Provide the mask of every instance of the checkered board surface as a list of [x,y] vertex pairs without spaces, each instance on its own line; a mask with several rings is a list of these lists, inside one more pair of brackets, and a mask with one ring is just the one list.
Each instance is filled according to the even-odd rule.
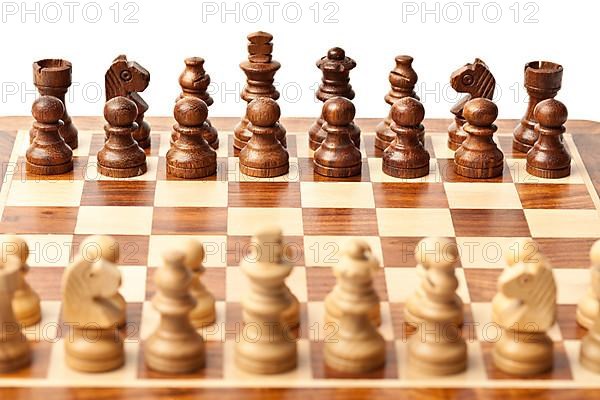
[[[382,174],[380,157],[374,151],[372,134],[363,136],[363,171],[361,177],[343,180],[330,180],[314,175],[305,132],[287,132],[292,167],[288,176],[261,181],[240,175],[238,160],[231,152],[232,132],[221,132],[217,177],[199,181],[181,181],[166,176],[165,161],[170,132],[154,132],[148,156],[149,172],[135,179],[117,180],[98,176],[94,158],[103,141],[102,131],[80,131],[80,146],[75,152],[75,171],[64,176],[36,177],[25,174],[24,156],[28,141],[26,130],[18,134],[0,197],[1,231],[24,235],[31,248],[29,281],[42,298],[43,322],[25,332],[34,342],[34,362],[28,370],[0,377],[0,386],[125,387],[394,387],[463,387],[600,388],[598,376],[585,371],[578,363],[579,340],[586,333],[574,322],[576,304],[589,283],[588,250],[595,239],[600,238],[599,200],[571,136],[564,135],[573,157],[573,172],[570,177],[552,182],[527,175],[523,155],[512,153],[510,133],[504,132],[496,138],[506,157],[504,176],[488,181],[473,181],[453,174],[453,153],[446,148],[446,135],[440,131],[428,134],[425,144],[432,156],[430,176],[418,180],[401,181]],[[121,244],[122,293],[128,302],[127,366],[115,372],[93,375],[78,374],[65,367],[60,319],[60,277],[84,237],[91,234],[113,234]],[[233,361],[233,350],[241,319],[240,297],[247,284],[238,266],[257,227],[265,223],[282,225],[295,267],[287,282],[301,303],[301,324],[298,343],[299,365],[295,371],[272,377],[254,376],[238,371]],[[550,373],[528,379],[514,379],[493,368],[491,349],[497,330],[490,324],[491,302],[503,263],[503,251],[521,237],[533,237],[552,263],[559,288],[558,322],[549,333],[555,342],[555,369]],[[403,319],[403,303],[419,283],[412,254],[416,243],[425,235],[455,238],[461,252],[458,274],[466,318],[465,332],[469,348],[469,368],[464,374],[441,379],[425,380],[410,376],[406,360],[407,331]],[[155,291],[152,275],[161,264],[161,253],[189,235],[203,241],[207,251],[205,283],[217,300],[218,323],[204,330],[207,346],[207,368],[189,376],[165,376],[146,369],[141,341],[156,328],[159,317],[149,303]],[[335,283],[330,267],[337,262],[342,244],[351,236],[364,238],[382,262],[374,283],[380,296],[383,323],[380,329],[388,344],[388,360],[384,370],[350,381],[323,366],[322,343],[330,334],[324,326],[324,299]]]

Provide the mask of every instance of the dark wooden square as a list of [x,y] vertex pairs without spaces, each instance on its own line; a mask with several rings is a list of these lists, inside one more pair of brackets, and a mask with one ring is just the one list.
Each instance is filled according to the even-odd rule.
[[300,183],[284,182],[229,182],[228,187],[228,203],[229,207],[282,207],[297,208],[301,207],[300,194]]
[[376,208],[448,208],[448,202],[444,188],[443,183],[373,183],[373,190],[375,201]]
[[175,207],[171,208],[165,207],[154,207],[152,234],[182,234],[199,235],[203,234],[208,235],[222,235],[227,233],[227,208],[213,208]]
[[[148,263],[149,236],[139,235],[112,235],[119,245],[119,259],[117,262],[118,265],[125,265],[146,266]],[[72,252],[71,259],[80,254],[81,243],[89,236],[87,235],[74,235],[73,240]],[[85,252],[93,252],[97,251],[97,246],[90,244],[90,248]]]
[[303,217],[304,235],[342,235],[365,236],[378,236],[378,231],[377,218],[375,209],[359,209],[337,208],[302,208]]
[[595,209],[594,204],[585,184],[578,185],[570,184],[517,184],[516,187],[524,209]]
[[86,181],[84,184],[83,193],[81,201],[81,206],[152,206],[154,202],[154,198],[156,183],[155,181]]
[[456,236],[461,237],[530,237],[531,235],[523,210],[489,209],[451,209],[451,213]]
[[1,228],[3,233],[28,234],[73,234],[77,220],[78,207],[13,207],[9,206],[4,209],[2,217],[2,224]]

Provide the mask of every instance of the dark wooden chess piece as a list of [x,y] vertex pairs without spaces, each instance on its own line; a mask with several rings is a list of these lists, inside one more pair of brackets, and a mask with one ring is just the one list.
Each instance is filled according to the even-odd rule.
[[[42,96],[49,95],[56,97],[62,102],[65,107],[64,115],[61,118],[64,124],[60,129],[60,133],[65,141],[74,151],[78,146],[78,132],[71,119],[66,109],[65,96],[72,83],[72,65],[69,61],[60,59],[44,59],[33,63],[33,70],[34,84]],[[33,132],[30,132],[30,141],[33,141]]]
[[[317,99],[324,102],[333,97],[343,97],[351,100],[355,97],[355,93],[350,84],[349,72],[356,67],[356,62],[351,58],[346,56],[343,48],[335,47],[328,51],[327,56],[323,57],[317,61],[316,65],[322,72],[322,82],[319,87],[316,94]],[[327,134],[321,129],[324,122],[322,114],[309,129],[309,146],[312,150],[316,150],[324,139]],[[352,122],[351,126],[352,130],[350,134],[352,140],[356,147],[360,147],[360,128]]]
[[[213,103],[213,98],[208,94],[207,89],[210,83],[210,76],[206,72],[204,68],[205,59],[199,57],[191,57],[185,59],[185,68],[179,77],[179,81],[182,91],[177,100],[187,97],[195,97],[201,99],[209,108]],[[210,129],[204,131],[204,137],[209,144],[214,149],[218,149],[219,143],[218,132],[207,118],[206,123]],[[171,145],[177,140],[178,134],[176,130],[173,130],[171,138]]]
[[280,176],[289,172],[289,156],[287,151],[276,137],[278,130],[277,123],[280,117],[280,110],[279,106],[275,100],[268,97],[259,97],[249,103],[246,114],[249,120],[248,129],[252,135],[246,146],[239,153],[240,168],[241,172],[249,176],[263,178]]
[[484,98],[492,100],[495,89],[495,79],[487,66],[482,60],[477,58],[473,63],[467,64],[453,72],[450,79],[451,86],[457,93],[468,93],[451,108],[452,115],[454,113],[454,120],[448,128],[448,147],[453,150],[457,150],[465,139],[467,135],[463,128],[466,121],[463,115],[463,110],[466,103],[471,100],[477,98]]
[[[280,63],[272,59],[273,44],[272,42],[273,36],[268,33],[259,31],[248,35],[248,60],[240,63],[240,67],[247,77],[246,85],[241,94],[242,99],[248,103],[257,98],[262,97],[267,97],[277,101],[280,95],[274,85],[274,76],[281,66]],[[248,119],[245,114],[234,129],[234,148],[237,152],[242,149],[250,139],[251,133],[247,128],[248,124]],[[278,121],[276,136],[283,146],[287,147],[285,128]]]
[[26,171],[33,174],[40,175],[55,175],[65,173],[73,169],[73,153],[70,147],[68,146],[60,133],[60,128],[64,125],[60,118],[64,115],[65,109],[64,105],[57,97],[51,96],[42,96],[34,101],[31,111],[35,121],[31,130],[34,138],[26,153]]
[[498,114],[498,108],[492,101],[484,98],[477,98],[471,100],[465,104],[463,112],[466,122],[463,128],[467,134],[467,138],[463,142],[455,154],[455,172],[459,175],[476,179],[487,179],[500,176],[503,172],[503,154],[498,148],[496,144],[493,140],[493,134],[497,131],[497,127],[494,123]]
[[138,114],[135,120],[138,126],[137,130],[133,133],[133,137],[141,148],[149,148],[151,144],[150,132],[151,128],[147,121],[144,120],[144,114],[149,108],[147,104],[138,92],[142,92],[148,87],[150,80],[150,73],[135,61],[128,61],[126,55],[119,55],[112,63],[105,76],[106,101],[118,96],[123,96],[133,101],[137,105]]
[[187,179],[203,178],[215,174],[217,169],[216,153],[206,141],[204,133],[211,129],[207,122],[208,108],[204,101],[196,97],[184,97],[176,103],[174,110],[174,116],[177,123],[173,127],[173,131],[177,133],[178,139],[169,150],[166,155],[167,173],[176,177]]
[[425,110],[423,106],[417,99],[410,97],[404,97],[393,104],[391,111],[392,122],[391,131],[395,133],[396,137],[384,152],[383,157],[383,172],[393,177],[409,179],[422,177],[429,174],[430,166],[430,156],[420,140],[424,135],[425,130],[422,124],[425,114]]
[[127,178],[142,175],[147,171],[146,156],[144,152],[133,138],[133,133],[138,131],[138,126],[135,121],[138,115],[138,111],[135,102],[123,96],[118,96],[110,100],[105,104],[104,111],[104,116],[107,123],[104,127],[107,139],[103,147],[98,153],[97,157],[98,161],[97,169],[100,174],[110,177],[119,178]]
[[514,131],[513,148],[517,151],[527,153],[534,145],[538,137],[535,132],[535,126],[536,122],[534,112],[536,105],[541,101],[555,97],[560,89],[562,83],[563,67],[556,63],[544,61],[534,61],[525,65],[525,79],[524,85],[527,91],[529,98],[527,110],[525,115],[517,126]]
[[564,125],[568,118],[568,112],[566,106],[561,102],[554,99],[547,99],[538,103],[534,110],[534,117],[537,122],[535,126],[535,133],[538,138],[532,149],[528,152],[526,170],[532,175],[543,178],[554,179],[566,177],[570,175],[571,169],[571,157],[561,137],[565,131]]
[[[385,102],[391,106],[400,99],[407,97],[411,97],[419,101],[419,99],[414,90],[418,80],[418,76],[412,66],[413,58],[407,55],[400,55],[395,58],[396,67],[390,71],[388,79],[391,85],[391,90],[385,95]],[[390,127],[392,123],[392,107],[387,116],[376,128],[375,147],[381,150],[385,150],[396,137],[395,133],[391,131]],[[423,137],[418,138],[423,141]]]
[[355,108],[352,102],[346,98],[342,97],[334,97],[324,102],[322,115],[325,122],[322,128],[326,135],[323,141],[314,154],[314,171],[321,175],[329,177],[348,177],[360,175],[362,167],[361,152],[354,144],[351,139],[350,135],[353,130],[352,122],[355,115]]

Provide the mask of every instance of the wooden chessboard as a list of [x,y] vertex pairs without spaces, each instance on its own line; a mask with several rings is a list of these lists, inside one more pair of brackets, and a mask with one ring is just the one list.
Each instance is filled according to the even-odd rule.
[[[101,118],[74,118],[80,132],[74,172],[58,177],[36,177],[25,174],[24,158],[31,121],[27,118],[0,118],[0,158],[4,178],[0,187],[1,232],[22,234],[29,243],[31,271],[27,279],[42,298],[43,322],[25,333],[35,342],[33,366],[16,374],[0,376],[0,399],[89,399],[294,398],[307,397],[356,399],[377,398],[521,398],[568,399],[600,397],[600,377],[584,370],[578,363],[579,340],[585,332],[575,322],[575,305],[589,284],[589,247],[600,235],[600,155],[600,123],[571,120],[565,140],[573,156],[573,174],[568,178],[550,182],[526,174],[524,156],[511,151],[511,131],[516,121],[499,121],[500,131],[497,139],[507,158],[503,177],[489,181],[474,181],[454,175],[452,153],[446,147],[446,121],[426,121],[426,145],[432,157],[430,176],[412,181],[401,181],[384,175],[372,141],[376,120],[357,120],[363,131],[363,174],[357,179],[327,180],[313,173],[306,132],[311,119],[285,119],[292,166],[289,176],[261,181],[242,176],[231,148],[234,119],[213,119],[221,140],[218,175],[202,181],[182,181],[166,177],[165,160],[172,121],[166,118],[149,118],[153,128],[148,173],[135,179],[117,180],[100,177],[95,170],[95,155],[103,141]],[[65,366],[63,353],[64,327],[60,322],[60,283],[62,273],[84,237],[91,234],[113,234],[121,244],[122,293],[128,301],[127,366],[110,374],[86,375],[73,372]],[[263,223],[281,224],[296,268],[287,282],[302,304],[298,370],[277,377],[252,376],[235,369],[232,347],[241,328],[240,296],[246,284],[237,264],[248,249],[249,236]],[[558,322],[550,333],[555,343],[555,369],[550,373],[527,379],[516,379],[505,375],[493,367],[490,350],[497,331],[491,323],[491,301],[503,263],[503,251],[518,237],[533,237],[552,264],[559,288]],[[407,332],[403,320],[403,303],[418,283],[412,251],[420,238],[434,235],[454,238],[460,248],[459,293],[465,304],[469,367],[465,374],[441,379],[414,379],[408,375],[406,359]],[[162,252],[184,236],[193,236],[203,241],[207,250],[205,283],[217,299],[218,322],[203,331],[207,342],[207,368],[189,376],[165,376],[146,369],[141,342],[157,324],[157,314],[148,302],[155,291],[152,278]],[[330,268],[338,259],[340,247],[348,236],[363,236],[383,263],[375,281],[382,303],[382,333],[388,343],[388,361],[383,371],[350,380],[323,367],[322,342],[331,334],[323,324],[325,296],[335,283]]]

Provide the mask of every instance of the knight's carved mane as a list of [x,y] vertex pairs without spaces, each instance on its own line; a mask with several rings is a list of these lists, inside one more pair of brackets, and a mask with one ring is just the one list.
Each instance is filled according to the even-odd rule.
[[109,100],[115,97],[120,96],[127,96],[128,93],[121,81],[120,75],[117,71],[117,64],[113,63],[107,72],[105,76],[105,83],[106,99]]

